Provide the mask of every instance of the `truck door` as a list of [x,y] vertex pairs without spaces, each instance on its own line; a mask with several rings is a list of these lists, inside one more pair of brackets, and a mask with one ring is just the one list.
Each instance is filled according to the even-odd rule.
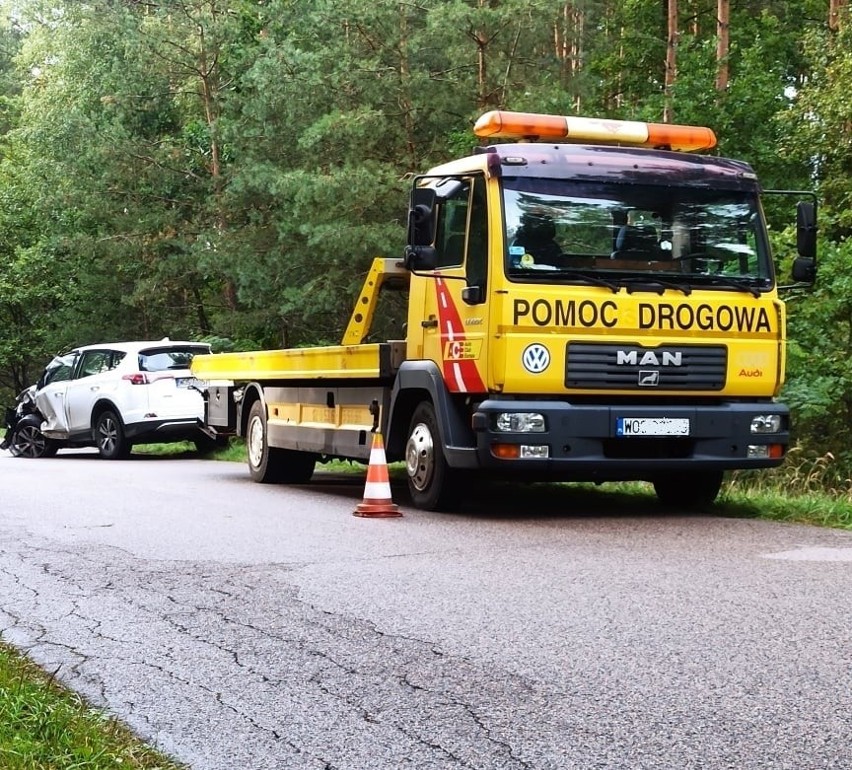
[[488,310],[487,291],[489,278],[488,259],[489,238],[485,178],[481,174],[444,180],[435,187],[441,195],[441,188],[450,188],[446,198],[442,198],[437,214],[435,249],[438,263],[434,275],[420,280],[419,291],[412,291],[409,322],[409,341],[414,343],[416,357],[434,361],[442,371],[446,385],[451,392],[486,392]]

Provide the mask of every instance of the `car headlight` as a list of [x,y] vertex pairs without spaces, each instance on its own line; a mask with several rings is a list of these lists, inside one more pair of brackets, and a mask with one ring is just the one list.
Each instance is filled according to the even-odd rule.
[[750,428],[751,434],[773,434],[781,431],[782,423],[782,415],[778,414],[766,414],[762,415],[756,415],[752,417]]
[[531,412],[505,412],[496,414],[495,425],[496,430],[500,432],[515,433],[541,433],[546,431],[546,426],[543,414]]

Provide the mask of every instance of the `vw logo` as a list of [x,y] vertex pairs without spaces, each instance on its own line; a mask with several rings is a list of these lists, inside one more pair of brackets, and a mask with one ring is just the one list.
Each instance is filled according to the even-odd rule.
[[550,355],[548,349],[541,344],[535,343],[526,347],[522,355],[522,362],[525,369],[533,374],[538,374],[546,370],[550,362]]

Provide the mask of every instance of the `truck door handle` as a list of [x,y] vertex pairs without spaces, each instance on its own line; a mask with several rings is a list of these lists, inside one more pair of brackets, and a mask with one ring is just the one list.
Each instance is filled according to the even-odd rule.
[[424,328],[434,328],[438,326],[438,320],[434,318],[429,318],[431,319],[421,321],[421,326]]

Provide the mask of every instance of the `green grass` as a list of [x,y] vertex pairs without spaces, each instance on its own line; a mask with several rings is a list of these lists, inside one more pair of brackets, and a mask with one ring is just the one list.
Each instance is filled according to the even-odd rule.
[[[852,529],[852,475],[830,452],[820,456],[807,456],[794,446],[781,468],[763,471],[739,471],[729,474],[713,510],[720,515],[802,523],[833,528]],[[134,453],[178,458],[191,456],[220,461],[246,462],[245,444],[241,439],[232,438],[228,447],[208,453],[199,453],[191,442],[134,446]],[[650,485],[637,482],[607,483],[602,489],[615,494],[653,498],[654,494]],[[340,461],[333,461],[322,466],[322,470],[363,474],[366,468],[363,464]],[[391,478],[405,476],[402,463],[390,464]]]
[[[831,528],[852,529],[852,479],[847,478],[830,453],[818,458],[806,458],[794,448],[784,465],[776,469],[761,471],[735,472],[728,474],[719,497],[712,511],[722,516],[802,523]],[[639,482],[608,483],[601,487],[574,484],[570,486],[587,488],[590,493],[633,497],[638,505],[655,500],[655,494],[650,484]],[[210,459],[239,462],[246,462],[244,442],[233,438],[228,450],[220,450],[210,455]],[[344,461],[333,461],[320,467],[324,470],[342,473],[364,474],[366,465]],[[391,479],[404,479],[405,469],[403,463],[392,463],[389,467]]]
[[181,766],[146,745],[120,723],[88,705],[77,695],[59,686],[54,679],[6,644],[0,643],[0,767],[7,770],[180,770]]

